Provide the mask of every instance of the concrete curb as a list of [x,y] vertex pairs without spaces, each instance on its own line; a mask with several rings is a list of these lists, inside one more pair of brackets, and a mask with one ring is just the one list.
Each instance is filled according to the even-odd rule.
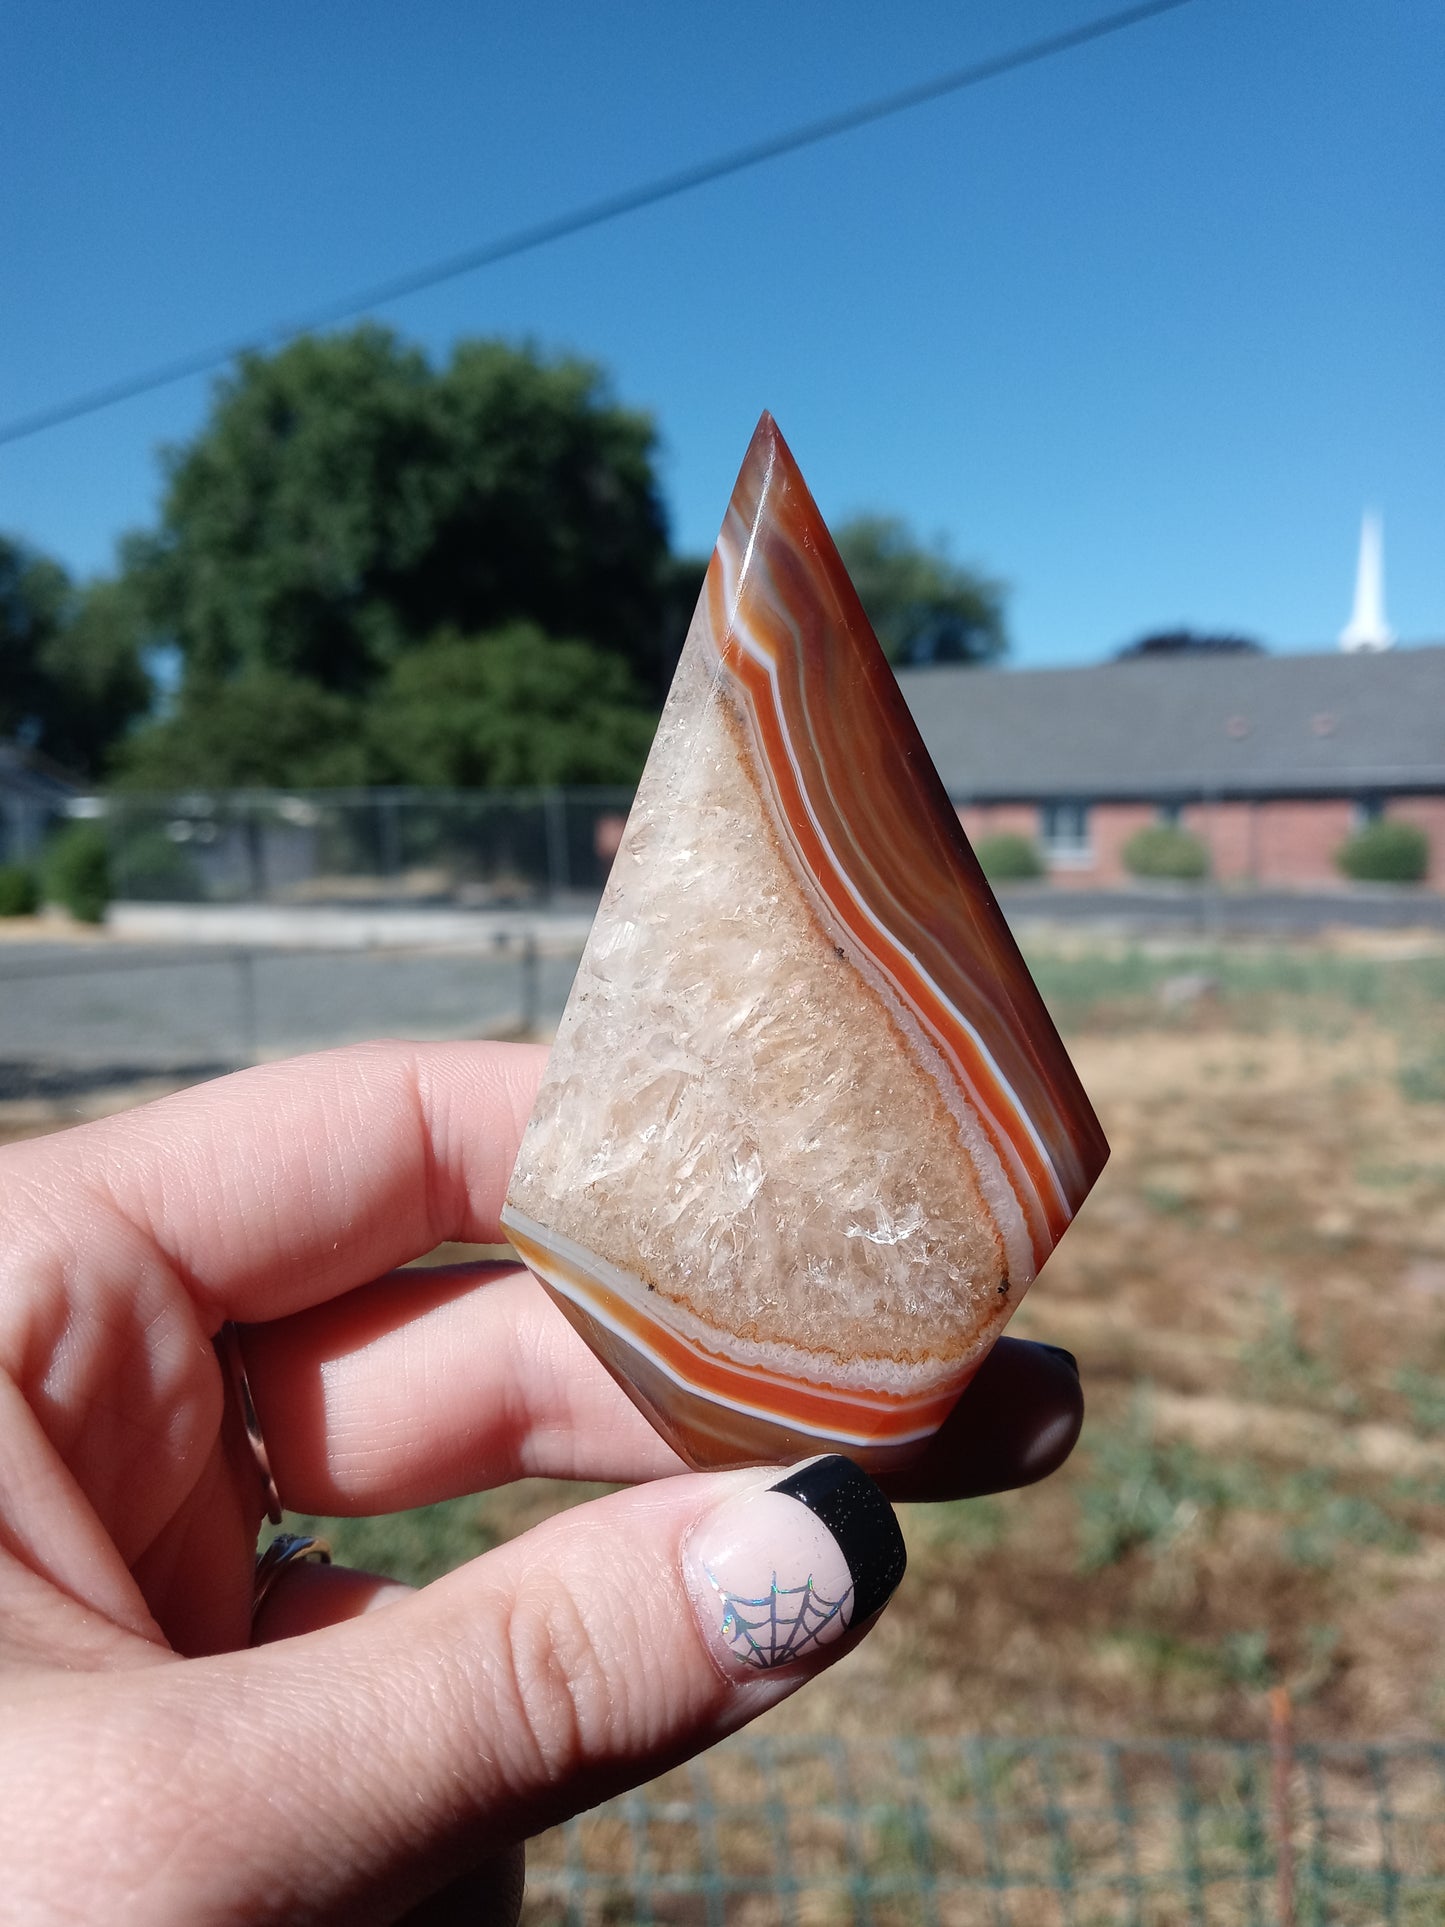
[[442,908],[291,906],[259,904],[156,904],[120,901],[111,905],[106,928],[116,938],[133,942],[333,950],[384,948],[491,947],[503,950],[532,941],[542,954],[580,951],[592,926],[592,911],[471,911]]

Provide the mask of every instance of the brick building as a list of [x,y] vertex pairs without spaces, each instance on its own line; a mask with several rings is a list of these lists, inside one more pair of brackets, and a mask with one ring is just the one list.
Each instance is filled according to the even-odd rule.
[[1136,830],[1159,819],[1176,822],[1206,842],[1214,876],[1223,882],[1300,887],[1340,882],[1334,853],[1352,830],[1380,815],[1417,823],[1431,838],[1431,885],[1445,889],[1445,644],[1371,654],[1206,656],[1118,662],[1084,668],[1025,671],[942,668],[904,671],[899,682],[971,840],[1004,830],[1034,837],[1057,884],[1088,886],[1125,882],[1122,848]]

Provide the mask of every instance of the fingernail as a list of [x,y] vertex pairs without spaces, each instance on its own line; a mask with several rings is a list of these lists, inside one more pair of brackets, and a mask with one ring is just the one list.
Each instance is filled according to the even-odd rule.
[[1062,1347],[1050,1344],[1043,1344],[1040,1348],[1065,1362],[1076,1378],[1080,1377],[1080,1368],[1076,1357],[1069,1351]]
[[772,1480],[725,1499],[697,1523],[684,1546],[684,1568],[689,1590],[716,1655],[733,1670],[764,1671],[811,1659],[881,1609],[902,1579],[907,1556],[896,1518],[879,1488],[845,1456],[831,1455],[806,1462]]

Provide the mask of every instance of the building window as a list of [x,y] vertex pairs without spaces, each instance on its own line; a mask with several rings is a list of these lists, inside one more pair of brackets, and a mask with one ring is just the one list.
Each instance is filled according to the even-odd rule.
[[1385,812],[1385,799],[1379,795],[1365,795],[1355,798],[1352,805],[1352,828],[1357,831],[1366,828],[1382,819]]
[[1168,801],[1157,804],[1156,816],[1158,823],[1177,829],[1181,824],[1183,805],[1177,801]]
[[1040,835],[1048,862],[1058,867],[1076,867],[1088,865],[1093,861],[1089,835],[1089,812],[1087,803],[1070,801],[1043,804],[1040,811]]

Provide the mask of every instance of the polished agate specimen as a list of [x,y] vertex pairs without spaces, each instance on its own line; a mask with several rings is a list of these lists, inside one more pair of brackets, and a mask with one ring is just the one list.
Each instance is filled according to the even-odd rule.
[[502,1220],[515,1247],[624,1388],[692,1465],[785,1462],[834,1449],[875,1470],[913,1457],[943,1421],[1097,1177],[1108,1153],[1100,1128],[968,844],[821,518],[774,422],[765,414],[748,448],[666,707],[516,1163]]

